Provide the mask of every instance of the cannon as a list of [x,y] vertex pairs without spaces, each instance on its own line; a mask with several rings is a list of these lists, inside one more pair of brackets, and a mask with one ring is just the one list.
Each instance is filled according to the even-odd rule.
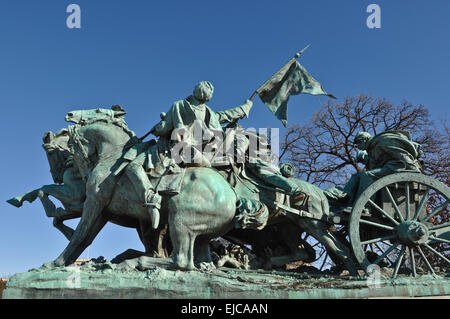
[[448,204],[450,195],[450,188],[441,182],[418,172],[399,172],[384,177],[377,180],[358,196],[351,207],[334,212],[330,218],[330,223],[344,226],[355,258],[361,268],[368,273],[377,266],[383,265],[392,269],[392,278],[396,278],[403,264],[413,277],[423,274],[434,274],[438,271],[448,273],[450,261],[450,229]]

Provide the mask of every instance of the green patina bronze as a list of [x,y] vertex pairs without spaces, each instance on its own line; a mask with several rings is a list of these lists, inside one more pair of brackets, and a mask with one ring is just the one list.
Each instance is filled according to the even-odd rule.
[[[126,111],[117,104],[110,109],[75,110],[66,114],[66,120],[73,124],[55,134],[48,132],[43,139],[54,182],[9,200],[10,204],[20,207],[24,201],[32,202],[39,197],[47,215],[70,242],[57,259],[45,265],[45,269],[61,269],[73,263],[92,242],[107,222],[136,229],[146,252],[134,252],[121,259],[145,256],[171,258],[172,266],[182,270],[207,269],[214,267],[210,250],[210,239],[220,237],[250,245],[260,258],[274,237],[289,253],[285,256],[272,256],[272,266],[299,260],[310,262],[315,260],[314,250],[299,236],[305,232],[322,244],[335,264],[343,267],[353,276],[361,275],[358,270],[369,272],[374,265],[390,268],[394,280],[400,274],[435,274],[448,272],[449,259],[444,246],[450,244],[450,227],[448,223],[448,203],[450,191],[447,186],[420,173],[420,145],[414,142],[407,131],[386,131],[373,137],[364,132],[356,134],[355,143],[363,152],[358,153],[358,160],[366,164],[366,170],[355,174],[344,187],[324,191],[309,183],[294,178],[294,167],[287,163],[279,167],[273,164],[270,149],[264,149],[254,161],[249,154],[251,142],[266,143],[266,137],[255,133],[244,134],[237,121],[248,115],[253,105],[250,99],[240,106],[223,111],[214,111],[204,103],[211,100],[214,86],[209,82],[200,82],[188,98],[175,102],[150,131],[157,139],[144,142],[127,125],[124,119]],[[271,292],[262,286],[262,297],[292,296],[296,297],[307,296],[294,289],[290,292]],[[64,220],[80,218],[75,230],[63,224]],[[14,297],[21,288],[12,280],[9,296]],[[234,150],[231,156],[217,157],[217,149]],[[217,132],[231,135],[231,139],[217,140]],[[63,207],[57,208],[48,196],[58,199]],[[173,151],[183,144],[182,151],[191,150],[190,155]],[[434,267],[443,263],[448,266],[444,269]],[[342,226],[339,232],[334,231],[332,226]],[[111,282],[121,274],[114,273],[111,278]],[[195,135],[199,126],[203,135]],[[134,285],[135,277],[126,285]],[[185,133],[194,138],[186,140]]]
[[355,138],[354,142],[361,151],[357,154],[357,160],[366,165],[366,170],[353,175],[343,189],[343,194],[340,196],[347,197],[356,198],[371,184],[377,179],[390,174],[405,171],[412,171],[421,172],[420,157],[422,153],[420,145],[412,140],[408,131],[387,131],[372,137],[368,132],[359,132]]
[[[185,299],[251,299],[255,300],[272,299],[329,299],[360,298],[398,298],[429,297],[438,298],[450,294],[449,278],[437,277],[426,275],[416,279],[400,278],[393,280],[383,276],[376,282],[370,282],[368,277],[355,277],[345,276],[337,277],[288,272],[256,270],[252,271],[226,268],[209,272],[182,272],[171,269],[169,260],[146,257],[141,257],[117,264],[106,261],[92,261],[77,267],[63,267],[34,269],[26,273],[17,274],[10,279],[4,292],[3,298],[8,299],[62,299]],[[383,273],[388,270],[382,269]]]

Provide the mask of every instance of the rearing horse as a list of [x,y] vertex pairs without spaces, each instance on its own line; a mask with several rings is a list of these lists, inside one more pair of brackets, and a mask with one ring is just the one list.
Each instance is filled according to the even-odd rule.
[[[41,201],[47,216],[53,218],[53,225],[63,233],[66,238],[70,240],[74,230],[62,223],[65,220],[81,217],[82,207],[85,197],[85,184],[73,166],[69,164],[71,154],[67,144],[69,137],[67,129],[62,129],[56,135],[49,131],[45,134],[43,140],[44,142],[43,147],[47,155],[51,173],[55,184],[46,185],[20,196],[10,199],[7,202],[16,207],[21,207],[24,201],[32,202],[39,197]],[[47,196],[52,196],[56,198],[63,204],[64,208],[57,208]]]
[[[134,134],[120,120],[106,117],[90,121],[86,118],[83,125],[69,126],[69,143],[73,149],[74,160],[86,181],[86,196],[80,221],[67,246],[57,259],[52,263],[56,265],[68,265],[74,262],[92,242],[98,233],[113,216],[126,217],[150,223],[150,218],[145,207],[140,204],[131,183],[125,175],[116,176],[114,173],[120,165],[122,153],[137,140]],[[188,168],[184,176],[180,193],[170,197],[164,195],[161,210],[161,224],[168,223],[173,249],[172,258],[178,268],[185,269],[194,269],[194,242],[197,262],[211,262],[209,251],[209,243],[210,239],[220,236],[233,228],[233,218],[235,214],[237,197],[228,182],[215,170],[208,168]],[[76,116],[77,112],[70,112],[68,120]]]
[[[43,147],[46,153],[50,167],[51,174],[55,184],[46,185],[20,196],[10,199],[7,202],[16,207],[21,207],[24,201],[32,202],[39,198],[43,206],[47,216],[53,218],[53,225],[70,241],[74,231],[71,227],[65,225],[64,221],[81,217],[83,209],[83,205],[86,198],[86,183],[82,179],[77,168],[73,163],[72,154],[68,146],[69,134],[68,129],[63,129],[56,133],[48,132],[44,135],[43,142]],[[170,243],[167,234],[167,225],[163,225],[154,231],[149,223],[133,218],[122,216],[111,215],[110,221],[120,226],[136,229],[140,239],[145,249],[145,254],[155,257],[168,257],[171,249]],[[143,253],[133,250],[128,250],[126,255],[122,254],[121,257],[130,258],[137,256]],[[48,196],[53,197],[60,201],[63,207],[57,207]]]

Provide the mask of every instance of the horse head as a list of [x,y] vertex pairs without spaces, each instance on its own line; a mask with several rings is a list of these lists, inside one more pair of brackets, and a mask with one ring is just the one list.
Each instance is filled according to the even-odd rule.
[[109,109],[100,108],[87,110],[79,110],[71,111],[66,114],[65,120],[72,123],[81,125],[85,125],[93,121],[106,120],[104,121],[111,120],[118,120],[122,119],[126,112],[122,107],[118,105],[114,105]]
[[56,184],[60,184],[63,183],[63,174],[67,167],[68,162],[72,157],[68,143],[69,139],[68,129],[62,129],[57,133],[47,132],[44,134],[42,146],[46,152],[47,157],[50,167],[51,174],[53,179]]

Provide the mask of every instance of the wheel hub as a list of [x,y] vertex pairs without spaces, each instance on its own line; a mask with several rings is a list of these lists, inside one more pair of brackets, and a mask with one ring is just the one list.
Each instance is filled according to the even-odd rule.
[[400,243],[411,246],[420,244],[428,242],[428,228],[423,224],[417,221],[406,221],[399,224],[397,230]]

